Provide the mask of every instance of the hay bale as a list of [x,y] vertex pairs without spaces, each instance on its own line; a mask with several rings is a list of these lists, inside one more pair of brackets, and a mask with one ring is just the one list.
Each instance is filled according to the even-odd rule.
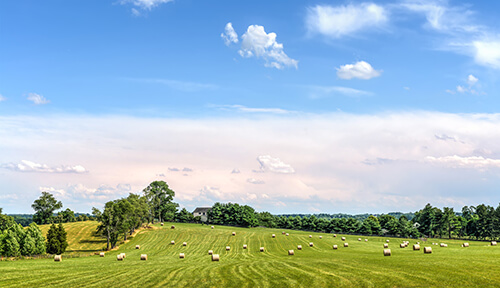
[[54,257],[54,261],[57,262],[62,262],[62,256],[60,255],[55,255]]
[[226,251],[229,251],[230,250],[230,246],[226,246]]
[[260,252],[264,252],[264,247],[260,247]]
[[136,249],[140,249],[140,245],[136,245],[135,247]]
[[313,242],[310,242],[309,245],[311,247],[315,246],[314,245]]
[[141,254],[140,259],[146,261],[147,261],[147,254]]
[[390,242],[388,238],[386,241],[386,243],[389,243]]
[[179,256],[179,258],[183,259],[184,257],[185,259],[185,254],[184,253],[180,253]]
[[214,229],[214,226],[211,226],[211,229]]
[[272,234],[272,238],[275,238],[277,236],[274,234]]
[[384,256],[391,256],[391,250],[389,249],[384,249],[383,252]]
[[497,242],[495,241],[491,241],[491,246],[497,246]]
[[362,239],[360,238],[358,238],[358,241],[362,241]]
[[121,257],[125,259],[126,258],[126,254],[124,253],[119,254],[123,256]]
[[235,236],[237,234],[234,232],[232,232],[232,236]]
[[118,254],[117,256],[117,260],[120,261],[122,261],[124,259],[122,254]]
[[172,239],[171,244],[174,245],[175,243],[174,239],[173,241]]
[[289,236],[289,233],[284,234],[287,236]]
[[336,238],[338,236],[335,234],[332,236]]
[[344,247],[348,247],[348,243],[346,243],[348,242],[344,243]]
[[338,245],[334,244],[336,245],[333,245],[333,249],[335,250],[338,249]]
[[415,251],[420,250],[420,245],[418,244],[414,244],[413,247],[414,252]]
[[212,257],[212,261],[219,261],[220,258],[218,254],[213,254]]
[[288,255],[294,255],[294,250],[288,250]]
[[175,229],[175,226],[173,225],[172,224],[171,229]]
[[345,237],[341,237],[341,240],[344,241],[347,239]]
[[214,254],[213,253],[213,250],[209,250],[208,253],[210,255]]
[[244,244],[243,247],[243,249],[247,249],[247,244]]
[[365,242],[368,242],[368,239],[365,239]]
[[463,243],[462,247],[469,247],[469,243],[465,242],[467,243]]
[[298,250],[302,250],[302,246],[300,245],[298,245],[297,248]]
[[312,238],[312,235],[309,235],[309,238]]
[[386,243],[383,244],[384,248],[388,248],[388,244]]
[[282,235],[285,235],[285,232],[283,230]]
[[322,236],[319,236],[319,239],[322,239]]
[[424,247],[424,253],[427,254],[431,254],[432,252],[432,247]]
[[182,246],[183,244],[183,246],[187,246],[187,242],[183,242]]
[[162,221],[161,226],[164,226],[164,223]]
[[100,254],[100,257],[105,257],[105,253],[104,252],[100,252],[99,256]]
[[447,247],[447,244],[443,243],[442,244],[441,242],[440,247]]
[[400,248],[405,248],[406,246],[406,244],[402,243],[400,244]]

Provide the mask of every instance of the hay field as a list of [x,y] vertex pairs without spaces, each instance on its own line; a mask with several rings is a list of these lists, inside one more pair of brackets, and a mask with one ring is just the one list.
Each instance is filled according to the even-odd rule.
[[[106,240],[94,234],[99,222],[94,221],[84,221],[82,222],[63,223],[64,228],[67,233],[68,246],[65,254],[68,254],[72,256],[82,256],[94,254],[98,252],[106,249]],[[51,225],[39,225],[45,238],[49,229]]]
[[[51,259],[43,259],[0,262],[0,287],[32,287],[41,286],[64,287],[109,287],[113,286],[138,287],[491,287],[500,287],[500,246],[489,246],[489,243],[469,241],[471,247],[465,248],[461,247],[462,242],[430,239],[429,242],[447,243],[448,247],[421,243],[421,251],[412,251],[414,240],[390,238],[389,246],[393,256],[383,257],[385,238],[375,237],[362,237],[362,241],[358,241],[359,236],[340,235],[336,238],[329,234],[285,230],[290,236],[281,235],[283,230],[262,228],[248,229],[217,226],[213,229],[195,224],[175,224],[176,229],[170,229],[170,224],[165,222],[165,226],[143,231],[115,251],[107,252],[105,257],[94,256],[77,258],[63,258],[63,262],[55,262]],[[208,250],[220,255],[220,262],[212,262]],[[408,240],[411,244],[406,248],[399,248],[402,240]],[[432,254],[423,254],[424,246],[432,246]],[[350,247],[344,248],[340,236],[345,236]],[[127,253],[124,261],[116,261],[119,253]],[[147,254],[147,261],[140,261],[141,254]],[[337,250],[332,249],[333,244],[339,245]],[[186,254],[184,259],[179,258],[180,253]],[[295,255],[287,255],[292,248]],[[302,250],[297,250],[297,245],[302,245]],[[265,247],[264,252],[260,252],[260,247]],[[248,245],[248,249],[243,249],[244,244]],[[310,241],[314,243],[313,247],[309,246]],[[140,249],[135,249],[136,245],[140,245]],[[230,235],[234,231],[236,236]],[[181,244],[187,242],[186,247]],[[226,246],[231,248],[228,252]],[[170,244],[173,239],[175,244]]]

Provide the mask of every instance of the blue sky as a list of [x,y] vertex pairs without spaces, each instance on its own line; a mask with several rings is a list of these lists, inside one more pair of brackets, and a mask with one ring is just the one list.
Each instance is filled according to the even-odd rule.
[[428,204],[456,207],[484,203],[497,206],[495,190],[500,182],[500,151],[495,145],[500,139],[499,95],[500,69],[500,30],[498,23],[499,1],[322,1],[254,1],[126,0],[122,1],[1,1],[0,9],[0,140],[0,205],[7,213],[31,212],[30,205],[42,191],[52,191],[67,207],[83,212],[131,192],[137,193],[154,179],[165,179],[177,193],[176,200],[189,209],[219,201],[239,202],[276,213],[344,212],[348,213],[414,211]]

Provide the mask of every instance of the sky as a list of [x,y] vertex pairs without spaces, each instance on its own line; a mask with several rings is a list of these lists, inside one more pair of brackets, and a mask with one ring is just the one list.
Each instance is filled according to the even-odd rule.
[[0,206],[5,213],[32,213],[31,204],[45,191],[52,193],[64,206],[78,212],[91,212],[92,207],[102,208],[105,202],[143,191],[154,180],[165,180],[176,194],[175,201],[189,210],[219,202],[243,203],[270,213],[362,213],[415,212],[427,205],[460,209],[466,205],[499,205],[500,174],[500,50],[499,1],[405,0],[383,1],[293,1],[96,0],[76,1],[4,0],[0,2]]

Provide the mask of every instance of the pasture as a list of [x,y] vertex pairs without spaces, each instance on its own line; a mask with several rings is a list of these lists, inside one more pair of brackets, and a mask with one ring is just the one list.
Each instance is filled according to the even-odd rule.
[[[431,287],[485,287],[500,286],[500,246],[491,246],[485,242],[469,241],[470,247],[461,247],[463,241],[431,239],[427,242],[447,243],[448,248],[421,242],[421,251],[413,251],[412,246],[418,240],[361,236],[362,241],[358,241],[359,236],[339,235],[335,238],[330,234],[261,228],[250,229],[216,226],[214,230],[209,226],[175,223],[175,229],[170,229],[171,223],[162,227],[156,224],[154,229],[143,230],[128,242],[120,245],[118,250],[107,252],[105,257],[93,256],[74,258],[63,258],[63,262],[56,262],[52,259],[21,260],[0,262],[0,287],[34,287],[38,286],[67,287],[109,287],[113,286],[138,287]],[[73,248],[77,243],[69,244],[72,250],[91,250],[98,246],[102,247],[105,243],[89,243],[97,246],[78,246],[82,249]],[[393,256],[383,256],[383,244],[390,239],[389,246]],[[220,262],[212,262],[208,249],[220,255]],[[423,254],[423,246],[432,246],[432,254]],[[411,242],[407,248],[399,248],[403,240]],[[126,253],[124,261],[116,261],[119,253]],[[349,247],[343,247],[342,236],[346,237]],[[141,254],[147,254],[147,261],[140,261]],[[337,250],[331,249],[334,244],[339,245]],[[287,255],[292,248],[295,255]],[[288,232],[289,236],[282,235],[282,231]],[[302,245],[302,250],[297,250],[297,245]],[[185,258],[180,258],[179,253],[184,253]],[[260,247],[265,247],[264,252],[260,252]],[[82,222],[91,225],[96,222]],[[243,249],[244,244],[248,245],[248,249]],[[315,243],[311,248],[309,242]]]

